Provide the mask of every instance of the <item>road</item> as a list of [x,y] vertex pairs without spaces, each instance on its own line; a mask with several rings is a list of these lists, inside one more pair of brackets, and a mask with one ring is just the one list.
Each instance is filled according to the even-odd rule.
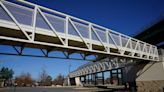
[[89,88],[75,87],[18,87],[16,88],[12,87],[10,88],[0,88],[0,92],[106,92],[104,91],[109,92],[111,91],[109,89],[105,89],[93,88]]

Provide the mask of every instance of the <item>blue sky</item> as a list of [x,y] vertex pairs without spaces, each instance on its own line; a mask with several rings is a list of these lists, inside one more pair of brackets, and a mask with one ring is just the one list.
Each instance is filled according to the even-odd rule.
[[[122,33],[131,36],[141,31],[146,27],[158,20],[159,18],[164,17],[164,0],[26,0],[46,7],[68,14],[85,20],[86,20],[114,30]],[[68,71],[68,67],[70,64],[72,65],[71,70],[75,69],[79,66],[86,63],[88,61],[83,61],[56,59],[40,58],[24,57],[8,56],[0,55],[0,67],[5,66],[12,68],[15,72],[15,75],[18,75],[23,72],[30,72],[35,79],[38,78],[40,72],[43,67],[45,68],[48,73],[49,74],[54,78],[57,74],[61,73],[62,74],[67,75]],[[5,50],[10,50],[3,47],[0,47],[0,51]]]

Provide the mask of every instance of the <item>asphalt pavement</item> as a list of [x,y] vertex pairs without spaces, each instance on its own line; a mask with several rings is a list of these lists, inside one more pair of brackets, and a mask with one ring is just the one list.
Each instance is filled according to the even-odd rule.
[[108,89],[103,89],[95,88],[91,88],[77,87],[19,87],[13,88],[15,87],[11,87],[9,88],[0,88],[0,92],[110,92],[110,90]]

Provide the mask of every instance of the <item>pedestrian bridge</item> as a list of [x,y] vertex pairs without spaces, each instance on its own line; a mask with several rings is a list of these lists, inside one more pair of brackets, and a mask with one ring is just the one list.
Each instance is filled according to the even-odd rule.
[[49,52],[59,50],[57,51],[62,51],[70,53],[83,53],[83,56],[92,55],[104,56],[108,57],[111,56],[115,56],[129,58],[146,60],[155,61],[159,60],[157,48],[156,46],[149,44],[131,37],[125,35],[104,27],[98,25],[78,18],[44,7],[28,2],[21,0],[16,1],[18,2],[12,2],[4,0],[0,0],[0,44],[3,45],[22,46],[30,48],[44,49]]
[[98,62],[90,62],[85,64],[81,66],[77,69],[73,71],[70,73],[69,72],[69,76],[70,78],[74,78],[76,77],[89,75],[98,73],[113,70],[111,69],[116,69],[126,67],[128,65],[136,63],[138,61],[139,63],[139,60],[127,59],[119,58],[115,57],[117,58],[112,57],[114,58],[108,58],[102,59]]

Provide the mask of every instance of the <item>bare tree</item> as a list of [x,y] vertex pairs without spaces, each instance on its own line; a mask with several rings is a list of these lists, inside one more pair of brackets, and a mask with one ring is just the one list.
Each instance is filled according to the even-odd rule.
[[54,79],[53,84],[56,85],[63,85],[64,81],[64,76],[60,74]]
[[16,82],[18,86],[29,86],[33,85],[33,79],[31,78],[31,74],[29,73],[22,73],[21,75],[16,77],[15,79],[15,83]]
[[42,86],[46,86],[45,83],[48,76],[48,75],[45,69],[43,67],[42,70],[39,76],[40,78],[39,77],[40,81],[40,85]]
[[52,84],[52,77],[49,75],[48,75],[45,82],[45,86],[51,86]]

